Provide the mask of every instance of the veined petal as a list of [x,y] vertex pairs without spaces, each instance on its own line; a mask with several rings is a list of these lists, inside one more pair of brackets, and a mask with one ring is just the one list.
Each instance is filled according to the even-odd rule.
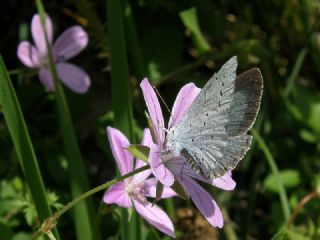
[[17,50],[17,55],[21,62],[28,67],[33,68],[39,68],[40,66],[39,56],[37,50],[30,42],[24,41],[20,43]]
[[104,195],[103,200],[106,204],[116,204],[121,207],[125,208],[129,208],[132,206],[132,202],[130,198],[126,192],[125,193],[124,187],[125,187],[123,182],[120,182],[110,187]]
[[120,131],[116,129],[111,127],[107,127],[107,132],[108,138],[112,152],[117,164],[119,170],[121,174],[121,175],[125,175],[133,170],[133,158],[129,152],[125,149],[129,146],[129,142],[128,140]]
[[80,68],[72,64],[66,63],[57,63],[56,67],[58,74],[59,77],[62,82],[73,91],[77,93],[86,93],[88,90],[91,84],[90,79],[86,72]]
[[[47,54],[47,49],[45,35],[41,25],[40,16],[39,14],[35,14],[32,19],[31,28],[33,39],[38,50],[40,56],[46,56]],[[49,44],[53,43],[52,42],[53,34],[52,22],[49,16],[46,14],[45,24],[46,24],[45,30],[47,35]]]
[[44,68],[41,68],[38,74],[39,76],[39,78],[42,84],[50,91],[54,91],[55,89],[54,81],[53,80],[51,74],[49,70]]
[[170,118],[168,126],[169,129],[180,121],[184,114],[188,109],[201,90],[200,88],[196,87],[194,83],[189,83],[182,87],[177,96],[172,109],[172,114]]
[[150,131],[150,129],[146,128],[145,128],[143,132],[143,136],[142,139],[141,144],[145,146],[151,147],[151,146],[153,143]]
[[179,180],[183,185],[188,193],[189,193],[191,198],[196,206],[200,211],[203,215],[209,222],[212,226],[222,228],[223,226],[223,217],[219,207],[218,206],[209,193],[203,189],[200,185],[190,178],[188,177],[184,177],[182,178],[178,178]]
[[166,213],[156,205],[154,205],[148,202],[145,204],[140,203],[139,201],[133,200],[134,205],[138,213],[147,221],[159,230],[164,233],[174,238],[175,236],[173,224],[172,222]]
[[57,61],[58,62],[67,60],[75,56],[80,52],[87,46],[88,42],[88,35],[81,26],[74,26],[72,27],[71,27],[66,30],[58,37],[53,46],[53,53]]
[[153,144],[151,148],[150,149],[150,153],[149,157],[150,165],[152,172],[159,181],[165,186],[170,187],[174,182],[174,176],[166,167],[161,161],[159,149],[157,145]]
[[[155,178],[150,178],[145,181],[146,186],[147,184],[147,188],[149,191],[145,194],[149,197],[156,198],[156,188],[158,180]],[[169,187],[164,186],[164,188],[161,197],[162,199],[169,198],[176,196],[178,195]]]
[[155,133],[157,140],[157,144],[161,147],[164,141],[164,121],[162,111],[160,105],[160,104],[154,90],[150,84],[147,78],[144,78],[141,83],[140,86],[142,90],[144,98],[145,101],[148,109]]

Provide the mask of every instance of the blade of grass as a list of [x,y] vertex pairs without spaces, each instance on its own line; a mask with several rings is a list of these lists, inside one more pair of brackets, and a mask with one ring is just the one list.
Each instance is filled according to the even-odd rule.
[[[49,205],[42,177],[30,138],[18,100],[4,63],[0,55],[0,103],[4,116],[6,122],[15,147],[16,152],[29,187],[39,218],[40,222],[42,222],[51,215],[51,211]],[[57,239],[60,239],[58,232],[55,228],[54,233]]]
[[[69,110],[67,102],[65,97],[64,92],[58,77],[52,53],[50,44],[49,44],[46,35],[46,40],[48,52],[50,70],[55,86],[55,93],[62,139],[68,162],[68,168],[72,195],[74,199],[90,189],[84,163],[82,157]],[[85,240],[96,239],[97,235],[94,230],[93,206],[89,198],[87,200],[78,204],[74,209],[74,219],[77,237],[80,240]],[[40,15],[42,26],[44,30],[45,22],[45,11],[43,6],[41,0],[36,0],[37,8]]]
[[200,26],[197,17],[197,11],[195,7],[180,12],[180,17],[182,21],[186,28],[190,31],[192,35],[192,39],[194,43],[196,48],[201,54],[209,52],[211,48],[210,46],[204,37],[200,29]]
[[147,68],[141,48],[137,33],[132,10],[129,0],[125,0],[124,3],[124,16],[127,45],[128,45],[128,50],[130,54],[131,58],[131,62],[133,67],[133,70],[135,74],[139,81],[143,79],[142,78],[146,76],[147,72]]
[[287,81],[287,85],[284,91],[284,96],[286,99],[289,95],[296,79],[300,71],[300,70],[305,58],[308,51],[307,47],[300,50],[300,51],[293,67],[293,69]]
[[258,144],[261,148],[264,153],[272,172],[276,177],[279,191],[280,200],[284,217],[284,218],[287,223],[289,219],[291,214],[290,211],[289,203],[287,195],[283,184],[281,180],[278,168],[274,159],[269,149],[264,141],[258,132],[254,129],[252,129],[251,132]]
[[[129,79],[129,75],[126,51],[126,44],[124,29],[124,25],[122,1],[114,0],[107,0],[107,9],[108,27],[110,54],[111,77],[112,106],[114,113],[114,123],[115,127],[122,131],[133,142],[133,118]],[[128,223],[128,215],[126,210],[122,210],[121,227],[121,235],[122,239],[141,239],[141,235],[140,220],[135,212],[131,217],[130,223]]]

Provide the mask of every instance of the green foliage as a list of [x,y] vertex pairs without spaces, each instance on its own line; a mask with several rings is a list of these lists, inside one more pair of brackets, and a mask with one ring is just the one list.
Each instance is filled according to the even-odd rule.
[[306,237],[291,230],[285,228],[281,230],[271,239],[274,240],[305,240],[310,239]]
[[201,32],[199,24],[197,18],[197,11],[195,7],[180,12],[180,16],[183,22],[187,29],[191,32],[194,44],[195,44],[197,50],[201,53],[205,53],[209,51],[210,50],[210,46],[209,45],[204,38],[204,37]]
[[[231,239],[235,236],[239,239],[320,239],[320,198],[316,197],[309,201],[300,209],[289,227],[284,227],[301,201],[312,192],[320,192],[320,83],[320,4],[316,1],[308,0],[286,1],[226,1],[222,0],[182,1],[158,0],[153,1],[71,0],[66,3],[44,2],[47,13],[53,18],[55,37],[72,25],[82,24],[89,34],[89,47],[79,56],[71,60],[89,73],[93,85],[87,94],[77,95],[64,88],[58,81],[58,91],[54,94],[45,91],[38,81],[37,69],[26,69],[18,60],[16,54],[17,43],[22,40],[30,40],[30,20],[36,9],[34,5],[21,2],[2,5],[2,25],[11,27],[1,33],[0,47],[9,75],[5,67],[1,65],[0,83],[0,239],[24,240],[30,238],[42,220],[50,214],[50,209],[56,210],[87,189],[111,179],[115,176],[115,165],[106,134],[106,126],[118,127],[135,144],[139,144],[143,129],[149,125],[139,84],[143,77],[148,77],[157,88],[161,96],[170,108],[181,86],[192,81],[201,88],[214,72],[231,56],[237,55],[239,62],[238,74],[252,67],[260,67],[264,80],[264,92],[259,116],[253,130],[254,140],[250,151],[232,173],[237,185],[235,191],[209,190],[220,207],[224,209],[225,227],[219,234],[220,239]],[[115,206],[106,208],[101,202],[102,194],[98,194],[92,198],[95,207],[101,209],[92,222],[87,215],[66,214],[58,223],[59,231],[63,239],[76,239],[74,222],[83,223],[78,233],[92,231],[102,234],[103,239],[118,239],[121,231],[125,239],[167,239],[154,229],[137,218],[133,210],[129,224],[127,211],[123,217],[119,208]],[[177,209],[194,207],[190,202],[175,198],[174,203],[162,200],[158,203],[174,217],[177,236],[182,238],[188,235],[189,228],[179,223],[183,221],[196,225],[199,219],[176,216]],[[134,147],[136,157],[147,160],[148,150]],[[173,189],[188,199],[182,187],[176,182]],[[209,238],[208,228],[204,224],[197,231]],[[166,120],[170,116],[161,102]]]
[[[298,186],[301,182],[300,176],[298,171],[294,169],[287,169],[279,172],[279,177],[283,184],[285,188],[289,189],[290,188]],[[266,189],[272,192],[276,192],[275,193],[279,192],[277,185],[277,178],[276,176],[272,174],[267,176],[264,181],[264,185]]]
[[133,158],[139,159],[145,162],[148,162],[149,155],[150,149],[147,147],[143,145],[135,144],[128,146],[128,151],[135,157]]

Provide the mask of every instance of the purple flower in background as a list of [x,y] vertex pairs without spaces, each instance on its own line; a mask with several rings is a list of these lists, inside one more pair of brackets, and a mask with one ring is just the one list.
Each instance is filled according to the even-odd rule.
[[[228,172],[223,176],[213,179],[206,179],[199,175],[188,165],[183,157],[173,155],[167,159],[163,159],[162,152],[167,150],[165,136],[163,115],[160,106],[158,99],[152,87],[146,78],[141,82],[141,86],[150,117],[155,137],[156,143],[151,146],[149,158],[151,169],[154,174],[162,184],[169,187],[174,183],[175,179],[179,181],[193,201],[196,206],[213,227],[223,227],[223,219],[222,214],[217,204],[209,193],[196,182],[199,180],[208,183],[216,187],[226,190],[233,190],[236,184],[235,183],[231,176],[231,171]],[[192,82],[182,87],[174,103],[171,116],[168,124],[170,128],[179,122],[200,91]]]
[[[149,169],[128,178],[110,187],[105,194],[103,199],[106,204],[116,204],[121,207],[128,208],[133,206],[142,217],[151,224],[164,233],[172,237],[175,237],[173,224],[165,212],[156,205],[149,202],[146,197],[156,197],[156,190],[157,178],[148,178],[152,171]],[[124,175],[147,164],[146,163],[137,159],[134,168],[134,160],[131,154],[126,149],[130,144],[126,137],[118,130],[110,127],[107,128],[108,137],[114,157],[121,175]],[[152,141],[149,129],[145,129],[143,134],[142,145],[151,146]],[[168,198],[177,195],[169,188],[165,187],[163,191],[162,198]]]
[[[52,22],[49,16],[46,14],[46,25],[45,29],[48,39],[50,45],[52,45],[52,51],[59,79],[68,87],[76,93],[86,93],[90,85],[90,79],[86,72],[74,65],[65,62],[80,53],[88,44],[88,36],[81,26],[74,26],[69,28],[62,33],[53,44],[53,31]],[[49,68],[49,62],[44,31],[42,28],[39,14],[34,14],[31,25],[31,31],[35,46],[27,41],[22,41],[18,47],[17,54],[22,63],[28,67],[38,69],[39,80],[51,91],[54,91],[54,83]]]

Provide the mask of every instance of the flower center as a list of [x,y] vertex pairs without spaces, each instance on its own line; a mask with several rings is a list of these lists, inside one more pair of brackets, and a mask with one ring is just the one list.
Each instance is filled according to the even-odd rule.
[[143,183],[132,183],[130,180],[126,182],[125,186],[125,190],[130,197],[131,198],[139,201],[143,203],[144,203],[147,201],[145,195],[146,197],[146,185]]

